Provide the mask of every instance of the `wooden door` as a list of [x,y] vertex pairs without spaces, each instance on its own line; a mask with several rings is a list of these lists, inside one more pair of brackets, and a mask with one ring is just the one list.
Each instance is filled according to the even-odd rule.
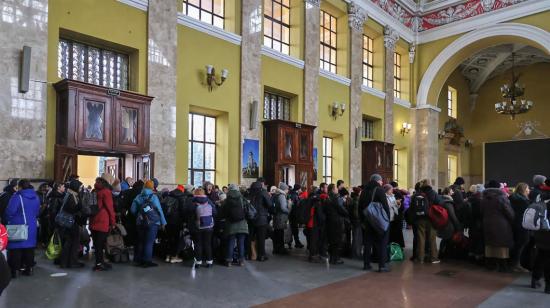
[[149,153],[147,154],[142,154],[134,155],[134,161],[133,176],[135,180],[143,180],[143,181],[151,179],[154,177],[154,153]]
[[54,152],[54,180],[59,183],[65,183],[71,175],[77,175],[78,165],[78,151],[77,149],[64,146],[60,145],[55,145]]

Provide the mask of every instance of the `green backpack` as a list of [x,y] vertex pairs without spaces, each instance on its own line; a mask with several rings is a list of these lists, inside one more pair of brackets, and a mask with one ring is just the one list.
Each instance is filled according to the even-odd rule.
[[396,243],[391,243],[390,246],[390,260],[393,261],[402,261],[404,260],[404,256],[403,251],[400,245]]

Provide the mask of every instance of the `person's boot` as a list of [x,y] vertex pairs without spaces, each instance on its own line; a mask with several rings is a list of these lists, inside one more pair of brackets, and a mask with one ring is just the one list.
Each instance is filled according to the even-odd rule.
[[[531,281],[531,288],[536,289],[540,288],[541,287],[541,283],[539,279],[532,278]],[[546,287],[545,285],[545,288],[549,286],[548,284]]]

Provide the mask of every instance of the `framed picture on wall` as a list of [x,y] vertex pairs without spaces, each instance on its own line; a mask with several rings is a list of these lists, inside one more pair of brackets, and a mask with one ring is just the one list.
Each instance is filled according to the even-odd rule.
[[317,148],[314,147],[312,152],[313,160],[313,181],[316,181],[317,179],[318,168],[317,153]]
[[259,140],[245,139],[243,144],[242,159],[242,174],[243,178],[258,178],[259,174]]

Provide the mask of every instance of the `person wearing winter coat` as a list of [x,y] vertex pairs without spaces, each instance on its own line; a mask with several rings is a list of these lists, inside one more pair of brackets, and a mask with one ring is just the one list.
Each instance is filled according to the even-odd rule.
[[498,271],[505,272],[509,271],[508,263],[510,248],[514,247],[513,225],[515,216],[509,200],[506,194],[500,189],[500,185],[497,181],[491,180],[485,187],[481,203],[481,212],[483,219],[483,228],[485,243],[485,257],[488,262],[487,264],[491,269],[496,268]]
[[[417,225],[417,235],[418,239],[417,244],[417,257],[419,262],[423,263],[427,261],[434,264],[440,263],[438,256],[436,237],[437,233],[428,217],[424,216],[417,219],[416,223]],[[441,204],[441,200],[436,191],[435,192],[426,178],[420,182],[420,192],[427,200],[428,208],[434,204]],[[430,248],[430,256],[429,260],[425,260],[425,244]]]
[[212,267],[213,263],[212,242],[212,238],[216,213],[216,207],[208,197],[202,188],[198,188],[194,192],[193,202],[195,206],[196,219],[195,224],[198,231],[194,233],[193,239],[195,256],[195,268],[200,268],[204,262],[206,263],[205,267],[208,268]]
[[327,219],[327,230],[329,245],[330,264],[344,264],[340,257],[344,241],[344,235],[346,221],[349,220],[349,215],[344,206],[344,200],[339,195],[337,186],[333,184],[328,185],[329,195],[329,199],[325,211]]
[[[294,241],[295,248],[302,248],[305,246],[301,242],[299,238],[299,220],[300,210],[299,206],[302,199],[301,197],[306,190],[306,188],[302,188],[300,184],[295,184],[293,189],[290,194],[290,199],[293,205],[290,212],[289,217],[289,221],[291,229],[292,234],[292,238]],[[289,249],[290,247],[291,243],[289,243]]]
[[273,238],[273,254],[288,254],[288,250],[284,246],[284,234],[288,221],[288,217],[290,212],[290,208],[289,203],[287,198],[288,188],[287,184],[280,182],[273,196],[273,201],[275,208],[275,214],[273,220],[273,227],[274,231]]
[[79,268],[84,267],[84,263],[78,262],[78,254],[80,246],[80,231],[77,217],[79,214],[81,209],[81,205],[78,194],[84,184],[78,180],[75,179],[70,181],[66,188],[66,192],[61,205],[57,214],[62,211],[74,217],[75,221],[73,225],[69,228],[58,226],[58,231],[61,239],[62,249],[58,261],[60,268]]
[[533,180],[533,187],[530,191],[529,195],[529,199],[531,203],[536,202],[537,197],[542,193],[545,186],[545,182],[547,178],[546,176],[542,175],[534,175]]
[[97,177],[94,186],[94,190],[97,196],[98,212],[95,216],[90,217],[89,224],[89,228],[91,231],[94,247],[96,261],[93,270],[96,271],[103,271],[111,269],[111,264],[104,262],[104,251],[107,238],[109,231],[115,227],[116,221],[112,195],[111,187],[105,179]]
[[396,196],[395,191],[392,185],[386,183],[383,187],[388,203],[390,209],[390,213],[389,242],[398,244],[402,247],[404,247],[403,226],[402,218],[400,219],[402,211],[400,210],[402,206],[401,204],[402,200],[402,194],[400,199],[397,199]]
[[16,192],[17,188],[17,180],[13,179],[11,180],[10,180],[8,185],[4,187],[3,191],[0,194],[0,223],[6,224],[3,217],[6,209],[13,194]]
[[167,244],[167,253],[165,262],[170,263],[180,263],[184,260],[178,257],[179,249],[179,244],[180,234],[183,228],[185,203],[187,202],[185,191],[185,189],[182,185],[178,185],[177,188],[169,192],[167,196],[163,198],[162,204],[165,217],[167,222],[165,236],[165,240]]
[[482,260],[484,252],[483,225],[483,221],[481,213],[481,196],[484,189],[483,185],[475,185],[475,189],[472,189],[470,197],[468,197],[467,201],[470,205],[471,211],[471,215],[470,220],[466,226],[468,228],[468,232],[470,239],[470,254],[478,261]]
[[514,240],[514,246],[510,253],[512,269],[517,272],[525,272],[520,266],[520,258],[523,251],[529,241],[529,232],[522,227],[523,217],[526,210],[530,204],[529,196],[530,190],[528,184],[524,183],[519,183],[516,187],[514,193],[510,195],[509,200],[515,215],[513,226]]
[[54,183],[52,190],[50,192],[46,197],[48,206],[47,205],[48,224],[49,228],[48,233],[48,238],[52,238],[51,237],[57,228],[55,221],[55,218],[61,207],[65,194],[66,189],[65,184],[61,183]]
[[[443,189],[441,197],[441,206],[447,211],[448,217],[448,223],[441,229],[437,231],[437,236],[441,238],[440,246],[439,251],[439,258],[452,257],[448,255],[448,248],[452,243],[452,239],[453,235],[457,232],[462,232],[462,226],[456,215],[455,210],[455,206],[454,201],[452,195],[455,193],[451,187],[447,187]],[[457,193],[462,194],[458,190]]]
[[[535,231],[534,238],[537,249],[537,253],[536,255],[532,273],[531,288],[535,289],[541,287],[540,280],[544,276],[545,284],[545,293],[550,294],[550,231]],[[540,200],[546,203],[547,211],[547,218],[550,218],[550,192],[546,191],[541,191],[540,196]]]
[[6,226],[13,225],[22,225],[24,224],[28,226],[28,236],[26,240],[20,241],[9,240],[7,248],[7,260],[10,267],[12,278],[16,278],[18,271],[22,269],[21,274],[28,276],[33,275],[33,269],[35,264],[34,259],[34,250],[37,244],[37,221],[39,214],[40,202],[36,193],[28,180],[22,179],[18,181],[17,190],[12,196],[5,210],[3,219],[6,223]]
[[359,259],[363,257],[361,252],[363,244],[363,234],[361,222],[360,217],[361,215],[359,211],[359,197],[361,193],[361,188],[357,187],[353,187],[351,194],[351,202],[349,202],[349,207],[348,212],[350,215],[350,221],[352,229],[352,258]]
[[251,235],[255,240],[256,244],[257,260],[261,262],[268,260],[265,250],[265,241],[269,224],[270,214],[273,209],[273,203],[264,185],[261,181],[253,182],[250,187],[250,200],[257,212],[257,217],[253,222],[252,234]]
[[381,203],[388,217],[390,216],[390,210],[388,204],[386,195],[382,187],[383,182],[382,177],[378,174],[372,174],[369,182],[364,187],[359,200],[359,208],[364,230],[364,242],[363,259],[364,261],[363,270],[369,271],[372,270],[371,261],[371,256],[373,247],[377,253],[379,272],[389,272],[390,270],[387,264],[388,260],[387,249],[389,237],[389,231],[387,231],[382,234],[378,234],[376,230],[371,226],[364,215],[362,214],[372,201]]
[[[130,210],[136,218],[137,239],[134,251],[134,263],[138,266],[145,268],[154,267],[158,265],[152,261],[153,245],[158,233],[158,229],[166,227],[166,220],[159,200],[157,196],[153,191],[154,187],[153,181],[149,180],[145,183],[141,192],[134,200]],[[160,221],[152,222],[147,222],[146,215],[147,211],[156,211]]]
[[120,200],[122,208],[122,211],[126,214],[122,217],[122,222],[127,232],[127,236],[124,237],[124,242],[125,246],[130,247],[134,247],[137,241],[137,237],[136,216],[132,213],[131,209],[133,202],[137,196],[141,194],[142,190],[143,190],[144,182],[140,180],[137,180],[130,189],[123,191],[120,196]]
[[234,184],[230,184],[228,188],[227,197],[223,202],[222,209],[222,214],[225,218],[226,222],[224,233],[227,243],[226,266],[232,266],[234,247],[236,246],[238,250],[238,258],[237,263],[240,267],[244,265],[245,251],[245,241],[248,234],[248,224],[246,219],[245,204],[245,200],[239,190],[238,186]]

